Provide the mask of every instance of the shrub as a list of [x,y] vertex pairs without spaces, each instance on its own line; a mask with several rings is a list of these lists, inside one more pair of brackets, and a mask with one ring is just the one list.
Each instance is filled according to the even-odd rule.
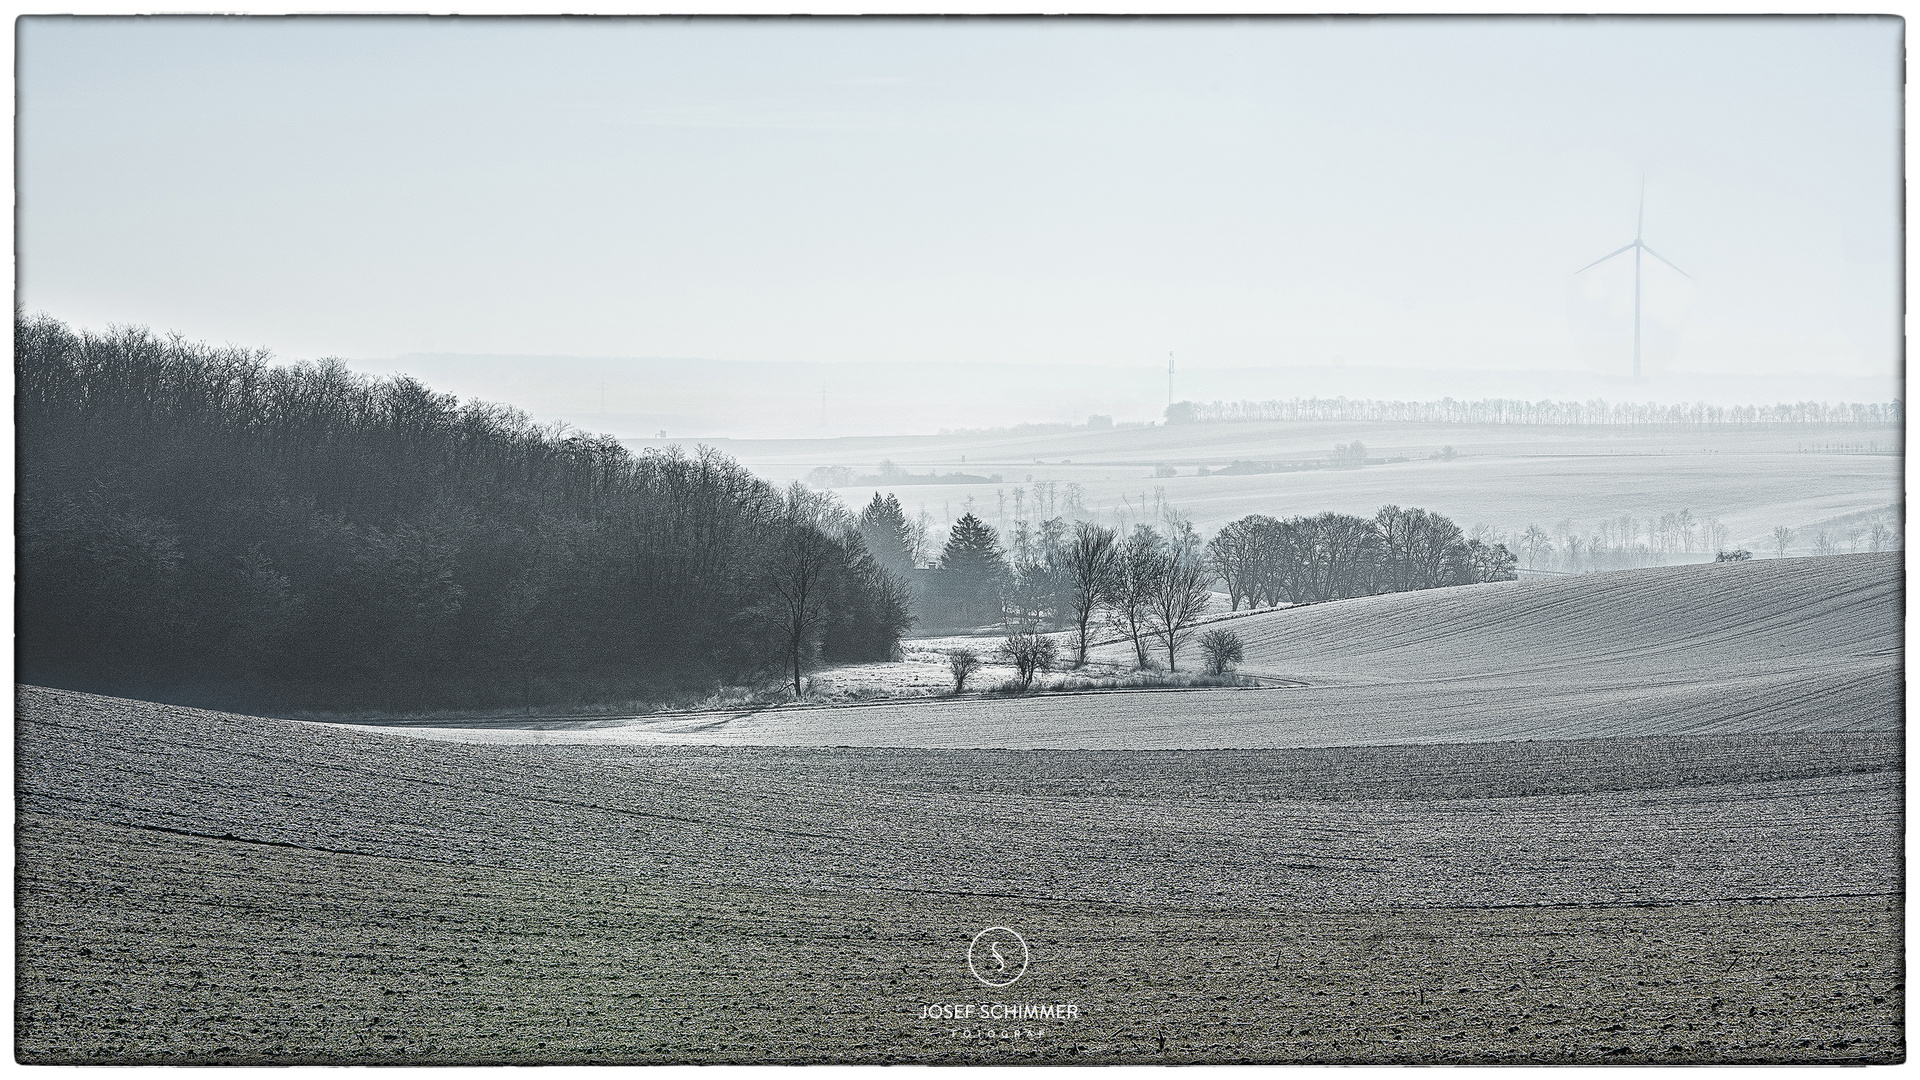
[[1744,549],[1735,549],[1728,551],[1721,551],[1716,554],[1715,562],[1730,562],[1747,561],[1752,558],[1752,553]]
[[1057,658],[1057,643],[1049,637],[1029,631],[1010,634],[1000,647],[999,654],[1016,668],[1016,677],[1013,684],[1015,689],[1024,690],[1028,688],[1037,672],[1051,670]]
[[949,652],[949,665],[954,681],[954,690],[956,694],[963,692],[966,680],[982,666],[982,661],[971,649],[961,648]]
[[1244,643],[1237,633],[1224,629],[1213,629],[1201,635],[1199,642],[1207,661],[1207,669],[1210,674],[1223,675],[1229,666],[1244,660]]

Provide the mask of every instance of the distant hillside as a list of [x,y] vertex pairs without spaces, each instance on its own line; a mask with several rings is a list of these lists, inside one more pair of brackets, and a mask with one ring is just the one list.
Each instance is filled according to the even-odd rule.
[[[988,358],[965,364],[759,362],[714,359],[435,354],[348,360],[353,369],[373,375],[407,373],[464,398],[512,402],[542,421],[559,421],[626,439],[665,437],[685,440],[894,436],[1036,424],[1085,424],[1090,415],[1110,416],[1116,423],[1161,421],[1170,399],[1164,353],[1155,358],[1119,358],[1103,364],[1002,364]],[[1638,382],[1575,370],[1447,370],[1296,363],[1282,358],[1261,366],[1211,367],[1182,361],[1172,398],[1199,402],[1340,397],[1413,401],[1503,399],[1768,405],[1804,401],[1888,401],[1902,393],[1898,378],[1659,373]]]

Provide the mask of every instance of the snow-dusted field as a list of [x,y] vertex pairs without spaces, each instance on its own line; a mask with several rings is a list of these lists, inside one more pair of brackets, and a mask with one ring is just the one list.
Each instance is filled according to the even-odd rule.
[[[892,487],[911,514],[925,507],[943,529],[969,497],[989,524],[998,524],[999,494],[1040,481],[1081,485],[1088,509],[1105,513],[1129,499],[1136,508],[1159,492],[1205,532],[1250,513],[1284,516],[1334,511],[1371,516],[1383,503],[1420,506],[1449,516],[1465,528],[1484,523],[1510,533],[1569,519],[1582,528],[1629,513],[1642,520],[1687,508],[1698,519],[1713,515],[1729,527],[1729,543],[1760,551],[1776,525],[1807,530],[1794,550],[1811,552],[1812,528],[1833,519],[1892,508],[1902,499],[1900,432],[1890,428],[1769,428],[1697,431],[1557,427],[1325,423],[1222,423],[1043,434],[822,440],[729,440],[722,448],[771,480],[803,479],[816,465],[840,465],[871,474],[885,458],[913,472],[1001,474],[1001,484]],[[1361,440],[1375,458],[1408,457],[1408,462],[1349,469],[1199,477],[1199,467],[1217,470],[1236,460],[1324,460],[1334,445]],[[1808,453],[1802,449],[1833,444],[1877,445],[1879,454]],[[848,503],[863,504],[875,490],[871,485],[838,489]],[[1427,459],[1445,445],[1460,455],[1450,462]],[[1175,478],[1154,478],[1158,463],[1176,468]]]
[[[1275,748],[1799,731],[1898,730],[1901,724],[1899,555],[1882,554],[1659,568],[1368,597],[1257,614],[1230,623],[1249,643],[1246,673],[1308,684],[1280,688],[1147,691],[709,712],[585,722],[490,722],[464,728],[397,728],[414,737],[477,742],[1100,749]],[[1115,660],[1126,647],[1109,645],[1103,654]]]

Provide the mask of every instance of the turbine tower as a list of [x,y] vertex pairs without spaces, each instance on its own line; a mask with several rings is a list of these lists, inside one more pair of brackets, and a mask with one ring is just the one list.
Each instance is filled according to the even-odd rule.
[[1171,407],[1173,403],[1174,391],[1174,354],[1170,350],[1169,355],[1168,380],[1168,406]]
[[1635,260],[1634,327],[1634,356],[1633,379],[1638,382],[1641,372],[1641,297],[1642,265],[1641,252],[1651,255],[1689,279],[1690,275],[1645,245],[1642,239],[1644,219],[1644,178],[1641,185],[1639,209],[1636,225],[1636,237],[1633,242],[1576,271],[1576,275],[1630,250],[1634,252]]

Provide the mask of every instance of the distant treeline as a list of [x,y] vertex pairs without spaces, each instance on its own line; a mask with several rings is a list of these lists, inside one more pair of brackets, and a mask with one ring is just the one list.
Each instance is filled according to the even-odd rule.
[[1514,579],[1517,558],[1503,545],[1468,536],[1446,516],[1421,509],[1387,505],[1369,519],[1332,512],[1282,519],[1255,514],[1224,525],[1207,549],[1211,567],[1223,583],[1235,610],[1243,598],[1250,604],[1301,603]]
[[[1387,505],[1368,518],[1330,512],[1282,519],[1255,514],[1227,524],[1207,543],[1178,514],[1168,513],[1164,531],[1142,522],[1126,534],[1088,522],[1053,518],[1034,526],[1018,521],[1004,548],[999,532],[968,514],[954,525],[934,567],[912,571],[923,619],[931,626],[954,628],[995,622],[1018,629],[1077,629],[1083,644],[1086,625],[1101,613],[1134,641],[1142,665],[1148,657],[1143,642],[1155,598],[1162,606],[1158,636],[1187,624],[1205,608],[1204,587],[1218,582],[1227,592],[1231,607],[1301,603],[1514,579],[1517,558],[1504,544],[1468,535],[1446,516],[1421,509]],[[875,552],[907,551],[906,539],[894,544],[870,539]]]
[[334,362],[273,367],[264,354],[158,338],[140,328],[80,334],[46,317],[16,320],[18,676],[22,681],[233,706],[296,708],[409,707],[604,700],[779,671],[784,679],[815,659],[885,659],[910,619],[903,585],[871,557],[853,518],[832,499],[795,485],[782,493],[714,451],[630,453],[612,438],[543,427],[507,406],[457,401],[408,378],[367,379]]
[[1528,401],[1513,399],[1451,400],[1419,402],[1317,397],[1282,400],[1198,403],[1182,401],[1167,408],[1168,423],[1255,421],[1405,422],[1412,423],[1703,427],[1772,424],[1903,424],[1903,402],[1851,403],[1800,402],[1766,406],[1726,406],[1588,401]]
[[890,461],[883,461],[877,474],[862,475],[845,466],[820,466],[810,470],[805,479],[809,485],[820,489],[870,485],[879,486],[919,486],[953,484],[959,485],[1001,483],[1004,475],[997,473],[987,476],[958,472],[917,474],[900,468]]

